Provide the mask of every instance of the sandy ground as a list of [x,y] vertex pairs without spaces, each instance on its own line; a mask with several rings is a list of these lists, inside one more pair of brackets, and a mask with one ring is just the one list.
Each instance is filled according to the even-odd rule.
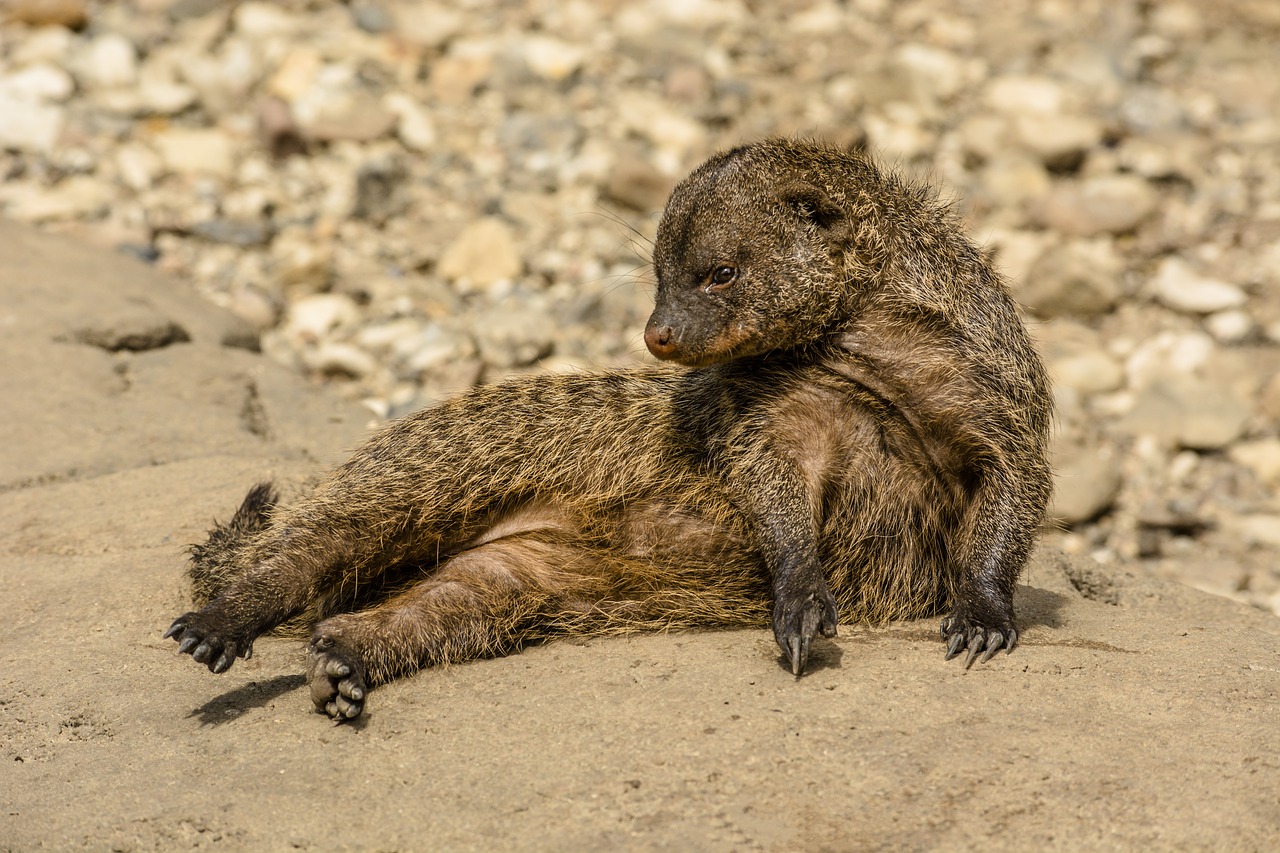
[[842,629],[806,678],[792,679],[763,631],[710,632],[552,643],[506,658],[426,672],[376,691],[360,724],[337,726],[310,711],[299,642],[264,638],[251,659],[218,678],[178,657],[160,632],[187,606],[183,553],[214,517],[225,518],[249,485],[266,474],[296,480],[339,459],[365,428],[365,415],[244,348],[243,330],[178,283],[122,257],[0,221],[0,424],[0,602],[0,850],[340,849],[727,850],[880,850],[1277,849],[1280,840],[1280,620],[1225,600],[1050,553],[1040,554],[1018,595],[1025,636],[1018,650],[970,673],[944,661],[934,621]]

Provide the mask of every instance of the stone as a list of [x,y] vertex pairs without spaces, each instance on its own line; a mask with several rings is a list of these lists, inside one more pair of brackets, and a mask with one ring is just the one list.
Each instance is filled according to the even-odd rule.
[[87,0],[9,0],[4,11],[8,19],[20,22],[33,27],[64,27],[68,29],[79,29],[87,23],[89,10]]
[[690,152],[703,146],[706,140],[706,132],[701,124],[659,97],[641,91],[625,91],[619,94],[618,115],[629,129],[662,151],[681,160]]
[[970,115],[960,122],[953,132],[964,152],[968,157],[981,162],[990,160],[1006,151],[1009,144],[1008,140],[1011,134],[1010,121],[1002,115],[984,112],[974,115]]
[[393,350],[411,373],[417,374],[437,372],[451,363],[475,358],[478,352],[474,339],[464,330],[437,323],[431,323],[393,343]]
[[1035,263],[1055,241],[1054,236],[1045,232],[1016,229],[998,228],[992,230],[987,241],[987,246],[995,251],[996,268],[1015,285],[1015,289],[1025,283]]
[[554,348],[556,325],[549,316],[530,305],[505,304],[480,317],[475,326],[475,339],[484,362],[498,369],[508,369],[529,365],[551,354]]
[[1280,484],[1280,438],[1271,437],[1252,441],[1238,443],[1230,448],[1228,452],[1229,458],[1253,472],[1263,483]]
[[356,174],[355,196],[351,215],[355,218],[371,222],[376,225],[382,225],[389,219],[402,213],[408,205],[409,198],[407,188],[410,173],[399,157],[379,157],[371,160],[361,165]]
[[1155,210],[1157,197],[1149,182],[1139,177],[1125,174],[1112,174],[1093,177],[1077,182],[1067,182],[1060,185],[1044,199],[1038,211],[1039,217],[1045,225],[1072,236],[1093,236],[1103,234],[1127,234],[1138,228]]
[[193,223],[190,227],[190,232],[194,235],[211,242],[227,244],[245,248],[262,245],[270,241],[272,230],[269,223],[258,221],[248,221],[214,218]]
[[443,253],[437,267],[438,273],[448,279],[467,282],[475,287],[486,287],[495,283],[514,279],[522,272],[523,264],[512,230],[505,222],[495,217],[486,217],[473,222],[465,228]]
[[1108,241],[1072,241],[1049,249],[1034,264],[1014,293],[1018,301],[1042,317],[1088,317],[1103,314],[1111,310],[1121,293],[1118,281],[1121,273],[1121,267]]
[[1280,514],[1261,513],[1243,515],[1237,519],[1231,519],[1228,523],[1232,533],[1238,536],[1245,543],[1272,549],[1280,548]]
[[1117,360],[1101,349],[1091,349],[1063,355],[1050,361],[1049,368],[1050,374],[1054,381],[1085,393],[1105,393],[1117,390],[1123,387],[1125,375],[1123,367]]
[[390,4],[389,13],[394,22],[394,30],[399,37],[425,48],[439,49],[454,39],[466,26],[466,18],[462,12],[444,3],[418,0],[401,0]]
[[166,169],[172,172],[185,175],[207,175],[227,180],[232,176],[234,165],[233,147],[229,138],[222,131],[214,129],[172,127],[160,131],[151,136],[149,140],[156,149]]
[[1117,423],[1117,429],[1128,434],[1152,436],[1162,443],[1195,450],[1221,450],[1241,436],[1252,413],[1251,408],[1219,383],[1213,383],[1198,377],[1175,375],[1160,377],[1147,386],[1136,398],[1133,409]]
[[256,288],[242,287],[232,292],[227,307],[256,333],[260,333],[274,327],[280,319],[280,309],[273,300]]
[[282,160],[294,155],[305,153],[307,144],[302,131],[297,124],[287,102],[277,97],[264,97],[259,101],[257,114],[258,132],[263,148],[275,159]]
[[151,73],[144,66],[137,92],[138,111],[144,114],[166,116],[177,115],[195,104],[198,99],[198,94],[194,88],[163,76]]
[[232,37],[224,41],[216,53],[193,55],[177,66],[183,81],[194,88],[204,109],[212,116],[216,117],[243,109],[250,92],[260,81],[263,73],[263,59],[258,50],[244,38]]
[[236,31],[254,39],[263,39],[271,37],[292,35],[301,28],[302,20],[283,9],[277,3],[259,2],[240,2],[235,8],[232,18]]
[[460,105],[469,100],[475,92],[490,76],[493,70],[493,56],[483,50],[473,52],[459,52],[458,56],[451,53],[432,64],[428,80],[428,85],[433,98],[446,105]]
[[1280,373],[1278,373],[1265,382],[1259,395],[1258,404],[1259,412],[1274,423],[1280,424]]
[[269,94],[288,102],[300,97],[314,84],[324,64],[323,58],[319,51],[308,45],[299,45],[288,51],[266,82],[266,90]]
[[885,73],[891,78],[883,82],[887,89],[876,100],[903,99],[927,111],[955,96],[966,84],[965,65],[957,56],[948,51],[928,45],[912,42],[904,45],[895,50],[889,59]]
[[1170,331],[1160,333],[1136,346],[1127,356],[1125,366],[1129,387],[1139,389],[1144,388],[1156,378],[1168,372],[1193,373],[1203,368],[1209,361],[1215,350],[1213,339],[1200,331],[1176,332]]
[[360,142],[372,141],[385,135],[396,125],[396,115],[383,105],[382,99],[372,92],[359,87],[351,78],[349,70],[336,66],[328,66],[320,72],[314,85],[292,102],[291,106],[295,120],[308,138],[325,141],[348,140]]
[[863,120],[868,140],[872,148],[891,161],[908,161],[924,155],[935,147],[935,135],[925,128],[923,116],[914,105],[896,101],[885,104],[881,111],[868,111]]
[[1122,484],[1118,461],[1109,449],[1087,447],[1075,444],[1055,448],[1053,463],[1055,482],[1053,495],[1046,516],[1069,526],[1079,525],[1093,520],[1107,511],[1113,504]]
[[92,218],[103,214],[114,198],[110,186],[95,178],[82,175],[72,175],[51,188],[28,195],[6,209],[7,214],[14,219],[30,222]]
[[1066,99],[1063,87],[1055,81],[1042,77],[1009,75],[993,79],[987,86],[984,99],[988,107],[997,112],[1012,116],[1020,116],[1030,113],[1051,115],[1061,113]]
[[282,289],[296,289],[315,292],[325,290],[330,286],[334,274],[332,242],[324,239],[305,226],[290,226],[279,233],[271,244],[268,266],[274,283]]
[[409,149],[416,152],[427,152],[436,145],[437,135],[434,123],[430,115],[417,100],[402,92],[393,92],[386,95],[383,100],[383,106],[397,118],[395,129],[397,138]]
[[1105,349],[1102,336],[1084,325],[1066,320],[1058,320],[1035,325],[1032,330],[1037,347],[1045,361],[1056,390],[1064,386],[1076,392],[1088,394],[1106,393],[1120,389],[1124,385],[1125,377],[1123,365]]
[[394,30],[396,22],[390,12],[379,3],[371,2],[361,2],[357,1],[351,4],[351,11],[353,22],[363,31],[376,34]]
[[115,152],[115,166],[120,179],[124,185],[137,192],[141,192],[150,188],[164,169],[164,164],[159,155],[151,148],[141,143],[131,142],[117,148]]
[[521,50],[524,61],[531,72],[542,79],[552,82],[562,82],[580,69],[586,57],[586,51],[582,48],[549,36],[530,36],[524,40]]
[[655,16],[657,20],[674,26],[697,30],[703,30],[718,26],[730,26],[738,24],[747,18],[747,11],[738,0],[652,0],[647,5],[646,12]]
[[1151,282],[1151,288],[1157,300],[1171,309],[1188,314],[1207,314],[1242,307],[1247,301],[1246,293],[1236,285],[1202,276],[1192,269],[1187,263],[1176,257],[1168,257],[1161,262]]
[[1244,342],[1256,331],[1256,325],[1252,317],[1246,310],[1225,310],[1210,315],[1205,318],[1204,323],[1206,329],[1215,340],[1224,344],[1235,344]]
[[1118,115],[1131,133],[1137,136],[1153,135],[1158,133],[1184,130],[1186,123],[1186,117],[1178,96],[1162,87],[1144,86],[1127,91],[1119,107]]
[[1052,171],[1071,171],[1079,167],[1089,151],[1099,145],[1102,139],[1103,131],[1101,123],[1091,117],[1070,115],[1047,115],[1031,113],[1015,117],[1013,124],[1016,137],[1025,149],[1037,157],[1044,166]]
[[1002,210],[1017,211],[1027,204],[1042,198],[1052,190],[1052,181],[1042,164],[1026,155],[1015,153],[1001,153],[988,161],[982,171],[981,185],[975,197]]
[[64,107],[54,104],[46,104],[18,97],[7,91],[0,89],[0,150],[7,148],[39,154],[51,153],[61,137],[67,120]]
[[7,96],[15,99],[36,102],[61,102],[66,100],[75,92],[75,83],[70,74],[50,62],[40,62],[0,77],[0,95]]
[[298,299],[289,306],[282,330],[289,339],[302,343],[314,343],[325,339],[334,329],[355,325],[359,319],[359,311],[354,301],[344,294],[318,294]]
[[138,75],[138,60],[136,48],[127,38],[117,33],[106,33],[93,39],[76,65],[80,82],[90,88],[108,89],[129,87],[136,82]]
[[377,368],[377,362],[373,357],[356,346],[348,343],[336,342],[328,342],[322,344],[313,351],[307,351],[303,356],[303,363],[312,371],[329,376],[343,376],[351,378],[359,378],[373,373]]
[[661,210],[677,181],[640,157],[622,157],[618,159],[613,168],[609,170],[603,191],[607,198],[631,209],[646,213]]

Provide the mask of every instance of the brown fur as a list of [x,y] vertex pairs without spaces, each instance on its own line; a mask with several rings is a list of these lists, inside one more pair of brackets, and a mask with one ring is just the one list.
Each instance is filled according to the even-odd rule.
[[182,649],[218,672],[249,651],[254,638],[293,617],[313,627],[308,674],[316,706],[341,719],[361,713],[367,687],[442,662],[499,654],[559,633],[772,623],[779,645],[799,675],[815,634],[834,635],[837,619],[879,622],[943,612],[949,656],[967,648],[969,661],[1016,643],[1011,596],[1050,492],[1046,450],[1050,406],[1047,381],[1003,283],[930,192],[886,174],[862,156],[815,144],[775,139],[715,156],[675,188],[659,229],[654,260],[659,290],[645,340],[656,356],[686,365],[591,375],[525,377],[482,388],[390,424],[296,505],[263,511],[252,500],[193,557],[196,587],[212,596],[200,611],[179,617],[170,630]]

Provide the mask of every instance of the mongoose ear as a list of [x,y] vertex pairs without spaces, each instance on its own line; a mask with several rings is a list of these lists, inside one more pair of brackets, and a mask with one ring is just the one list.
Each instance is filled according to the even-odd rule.
[[784,186],[781,191],[782,200],[800,216],[810,220],[824,229],[834,225],[843,218],[844,211],[821,189],[811,184],[800,182],[796,182]]

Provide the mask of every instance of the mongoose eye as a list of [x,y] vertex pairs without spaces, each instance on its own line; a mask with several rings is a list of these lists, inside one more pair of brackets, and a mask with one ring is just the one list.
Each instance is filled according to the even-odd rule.
[[717,290],[722,289],[736,279],[738,272],[736,267],[731,265],[719,265],[709,273],[707,290]]

